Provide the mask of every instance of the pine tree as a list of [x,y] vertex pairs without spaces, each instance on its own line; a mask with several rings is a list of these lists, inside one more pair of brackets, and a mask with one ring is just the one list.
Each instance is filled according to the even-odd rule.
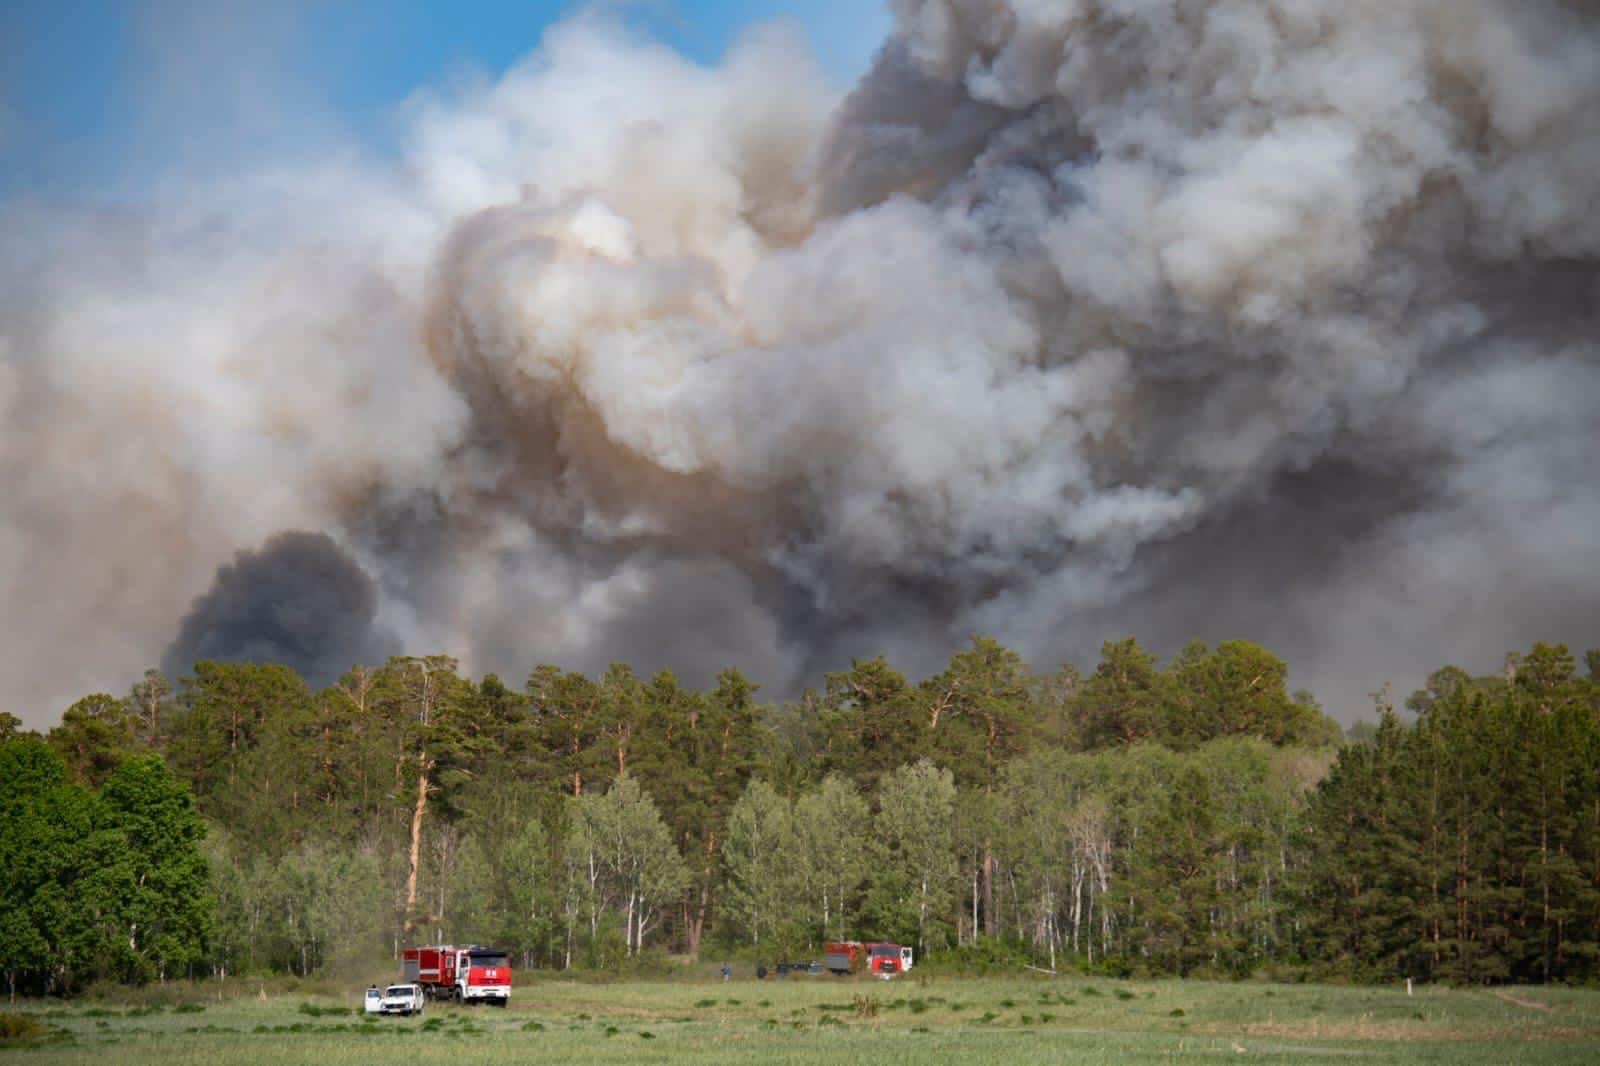
[[48,739],[62,756],[74,781],[91,789],[99,788],[122,761],[130,755],[138,727],[137,720],[122,701],[101,692],[80,699],[64,712],[61,724],[49,732]]
[[1088,749],[1129,744],[1155,736],[1164,729],[1168,703],[1165,681],[1158,670],[1154,657],[1143,650],[1134,638],[1103,644],[1100,664],[1078,690],[1076,702],[1081,735]]

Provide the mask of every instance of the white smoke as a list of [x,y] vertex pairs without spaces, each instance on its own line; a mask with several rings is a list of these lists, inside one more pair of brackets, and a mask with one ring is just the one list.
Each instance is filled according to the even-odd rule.
[[564,24],[502,79],[412,100],[403,167],[344,160],[186,192],[186,205],[119,217],[48,214],[13,205],[1,260],[0,591],[21,610],[0,655],[1,700],[42,722],[81,691],[116,684],[155,660],[217,568],[285,527],[330,531],[378,581],[381,624],[415,650],[443,649],[516,682],[541,660],[594,669],[614,659],[706,675],[739,664],[780,692],[854,656],[884,652],[909,671],[932,669],[972,632],[993,632],[1045,666],[1131,632],[1168,651],[1189,636],[1261,639],[1347,719],[1384,679],[1404,686],[1446,660],[1478,668],[1535,639],[1594,641],[1600,373],[1600,9],[1574,0],[989,0],[900,0],[895,31],[859,87],[835,100],[792,32],[764,29],[709,69],[589,16]]

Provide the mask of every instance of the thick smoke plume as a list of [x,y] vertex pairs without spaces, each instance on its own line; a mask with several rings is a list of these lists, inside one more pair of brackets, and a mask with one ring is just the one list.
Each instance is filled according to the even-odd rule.
[[161,662],[169,677],[182,677],[198,661],[214,659],[285,664],[316,686],[331,684],[352,664],[381,662],[397,648],[374,626],[378,599],[372,579],[325,534],[286,532],[272,536],[260,552],[243,552],[219,570],[214,586],[194,604]]
[[[909,671],[932,669],[973,632],[995,633],[1047,668],[1066,655],[1088,665],[1100,640],[1133,632],[1169,652],[1186,637],[1260,639],[1347,720],[1384,679],[1404,687],[1446,660],[1487,670],[1502,651],[1540,639],[1595,642],[1600,476],[1600,5],[1578,0],[1071,0],[896,0],[896,30],[859,86],[836,100],[792,34],[763,30],[709,70],[591,17],[566,23],[498,82],[412,100],[403,166],[335,160],[184,191],[182,205],[111,216],[9,208],[0,260],[0,584],[14,620],[0,653],[0,700],[41,721],[78,693],[132,676],[159,653],[218,567],[284,528],[325,530],[378,585],[378,621],[412,651],[444,650],[517,680],[534,664],[676,666],[693,680],[738,663],[779,693],[855,655],[884,652]],[[177,648],[215,647],[209,604],[277,593],[242,576],[245,556],[190,615]],[[315,628],[280,642],[337,656],[363,649],[368,619],[353,611],[350,637]]]

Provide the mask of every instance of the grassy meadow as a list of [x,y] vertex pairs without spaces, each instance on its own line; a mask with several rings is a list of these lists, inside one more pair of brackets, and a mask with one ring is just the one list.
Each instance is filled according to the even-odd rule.
[[1600,1060],[1600,991],[1562,988],[1471,989],[1386,988],[1053,978],[918,978],[893,980],[818,978],[596,982],[523,979],[508,1009],[431,1004],[419,1018],[366,1018],[358,1012],[360,986],[338,995],[239,982],[169,986],[123,997],[19,1003],[6,1008],[0,1043],[5,1060],[42,1065],[98,1061],[166,1066],[295,1063],[343,1064],[702,1063],[716,1064],[983,1063],[1117,1063],[1205,1061],[1322,1062],[1341,1059],[1410,1063],[1591,1063]]

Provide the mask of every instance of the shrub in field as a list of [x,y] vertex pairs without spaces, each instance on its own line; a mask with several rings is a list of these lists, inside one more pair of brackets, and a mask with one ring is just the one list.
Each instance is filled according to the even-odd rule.
[[962,975],[981,976],[996,972],[1016,971],[1034,962],[1032,955],[1022,944],[995,938],[982,937],[971,943],[933,954],[918,963],[923,975]]
[[9,1043],[36,1040],[50,1033],[50,1027],[39,1019],[30,1016],[5,1013],[0,1013],[0,1042]]
[[1135,967],[1130,959],[1121,955],[1111,955],[1096,961],[1092,964],[1085,962],[1078,967],[1079,971],[1086,976],[1092,975],[1117,979],[1123,979],[1133,976]]

